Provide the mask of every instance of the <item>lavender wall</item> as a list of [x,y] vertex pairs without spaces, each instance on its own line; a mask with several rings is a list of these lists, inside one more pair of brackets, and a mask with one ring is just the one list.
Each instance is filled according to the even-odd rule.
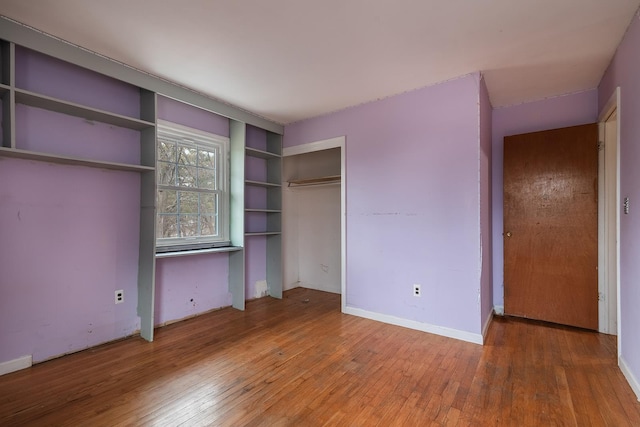
[[[136,312],[138,252],[139,203],[140,182],[138,174],[20,160],[0,158],[0,304],[0,363],[30,354],[36,362],[132,334],[140,327]],[[125,303],[114,305],[114,291],[124,289]]]
[[[155,324],[162,324],[192,316],[214,309],[231,305],[231,295],[228,290],[228,253],[218,253],[194,256],[156,259]],[[158,96],[158,117],[167,121],[224,136],[229,136],[229,120],[225,118],[198,108],[167,98]]]
[[481,301],[481,321],[487,326],[493,311],[492,270],[492,207],[491,203],[492,159],[492,108],[484,79],[480,79],[479,108],[480,150],[479,149],[480,162],[480,228],[481,250],[480,255],[481,265],[480,295]]
[[638,208],[640,199],[640,169],[637,164],[640,160],[640,83],[638,79],[640,75],[640,23],[637,15],[633,20],[619,48],[598,88],[598,106],[602,109],[618,85],[621,89],[621,107],[618,113],[620,130],[620,197],[630,197],[631,209],[629,214],[620,216],[620,326],[621,330],[620,339],[622,347],[620,357],[622,363],[627,370],[627,376],[635,388],[636,395],[640,398],[640,319],[640,265],[638,261],[640,257],[640,212]]
[[597,122],[597,90],[592,90],[513,106],[494,109],[493,114],[492,180],[493,228],[493,302],[496,307],[503,307],[504,303],[503,272],[503,184],[503,141],[506,136]]
[[[290,146],[346,135],[346,230],[346,303],[348,307],[416,322],[444,327],[476,334],[481,332],[479,290],[480,284],[479,83],[479,74],[474,74],[440,84],[290,125],[285,127],[284,144]],[[421,283],[423,296],[419,299],[411,295],[413,283]]]
[[139,89],[133,86],[94,72],[89,72],[80,67],[70,64],[47,55],[18,46],[16,46],[15,59],[16,87],[61,99],[131,117],[139,118],[140,111],[139,104]]

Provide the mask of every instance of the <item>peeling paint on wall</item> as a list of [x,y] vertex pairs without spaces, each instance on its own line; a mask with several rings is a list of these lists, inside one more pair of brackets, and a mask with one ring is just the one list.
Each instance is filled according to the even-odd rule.
[[264,297],[268,295],[268,290],[267,281],[265,280],[260,280],[255,283],[255,293],[254,298],[259,298]]

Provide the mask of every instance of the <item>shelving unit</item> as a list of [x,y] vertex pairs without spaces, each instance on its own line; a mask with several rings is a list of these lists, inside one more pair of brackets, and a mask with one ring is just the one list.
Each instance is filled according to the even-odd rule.
[[[246,240],[261,236],[266,238],[266,276],[269,295],[278,298],[282,298],[282,286],[281,204],[282,200],[281,191],[282,143],[281,136],[267,131],[265,139],[260,147],[247,146],[247,124],[231,120],[230,132],[231,150],[231,166],[230,183],[232,195],[231,206],[231,241],[234,246],[245,247]],[[244,250],[229,253],[229,289],[232,294],[232,306],[244,311],[246,296],[246,254]],[[257,158],[264,162],[264,180],[247,179],[246,158]],[[245,206],[245,195],[250,195],[252,187],[267,193],[261,198],[262,206]],[[265,225],[263,230],[252,230],[247,219],[248,214],[262,216],[260,223]]]
[[[140,88],[140,118],[126,116],[67,101],[16,87],[15,70],[15,43],[2,41],[1,46],[1,63],[0,94],[3,110],[2,120],[3,134],[3,143],[0,149],[0,156],[68,165],[91,167],[103,169],[140,173],[141,179],[140,210],[140,232],[138,276],[138,314],[141,320],[141,336],[149,341],[153,341],[154,320],[155,240],[155,205],[156,121],[156,94]],[[17,142],[16,119],[16,108],[18,104],[119,127],[139,132],[139,141],[140,159],[139,163],[126,163],[37,151],[20,148]]]
[[[229,261],[229,287],[234,307],[244,310],[246,265],[245,242],[263,235],[267,241],[266,272],[270,296],[282,297],[281,208],[282,126],[246,112],[113,62],[0,17],[0,100],[2,104],[0,157],[5,157],[137,173],[140,177],[140,216],[138,262],[138,302],[137,311],[141,324],[141,337],[153,341],[156,258],[189,255],[185,253],[170,253],[157,256],[155,247],[156,207],[156,189],[157,93],[229,118],[230,123],[230,239],[232,248],[214,249],[198,253],[228,252]],[[22,60],[22,53],[29,51],[64,62],[64,66],[77,67],[76,71],[107,77],[128,85],[134,100],[136,87],[139,92],[139,113],[130,108],[124,115],[83,103],[92,103],[91,97],[74,97],[83,101],[79,103],[67,100],[64,85],[49,84],[57,90],[55,96],[22,83],[20,74],[16,85],[16,69],[23,70],[20,66],[16,67],[16,48],[18,48],[18,60]],[[54,122],[67,119],[63,115],[86,119],[88,141],[91,141],[91,124],[102,124],[127,129],[128,140],[136,141],[137,136],[129,131],[139,132],[139,159],[135,148],[130,148],[125,161],[111,161],[117,149],[113,149],[104,157],[91,150],[76,150],[77,146],[67,153],[55,152],[55,144],[43,139],[40,144],[30,144],[36,139],[30,134],[22,133],[24,126],[16,128],[16,113],[21,120],[28,109],[38,109],[61,115],[46,117]],[[266,164],[265,179],[248,179],[245,168],[245,161],[248,157],[261,159]],[[259,188],[267,194],[264,205],[245,206],[245,191],[250,188]],[[259,146],[247,145],[247,126],[253,126],[267,133],[264,144]],[[264,217],[265,228],[261,230],[246,229],[245,215],[259,215]],[[78,144],[84,148],[82,138],[77,138]],[[65,77],[70,82],[74,77]]]

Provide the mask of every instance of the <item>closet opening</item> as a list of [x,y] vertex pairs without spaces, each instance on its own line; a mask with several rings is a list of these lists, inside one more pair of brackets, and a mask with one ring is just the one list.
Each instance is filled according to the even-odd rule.
[[345,272],[344,251],[345,245],[344,178],[344,137],[341,137],[283,149],[283,239],[284,281],[285,290],[300,287],[334,293],[342,295],[342,307],[345,307]]

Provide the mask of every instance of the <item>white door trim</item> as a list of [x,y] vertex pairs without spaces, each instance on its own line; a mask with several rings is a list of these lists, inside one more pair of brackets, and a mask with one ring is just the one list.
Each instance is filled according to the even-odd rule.
[[346,291],[347,287],[346,278],[346,178],[346,136],[340,136],[334,138],[317,141],[291,147],[285,147],[283,150],[283,157],[309,153],[328,149],[337,148],[341,148],[341,242],[341,310],[345,313],[346,305]]
[[[620,268],[619,259],[620,247],[619,243],[620,237],[620,177],[619,173],[620,157],[619,151],[620,139],[620,120],[621,116],[620,101],[620,88],[618,87],[600,112],[598,120],[599,128],[599,141],[606,145],[599,151],[599,163],[598,186],[599,191],[598,204],[598,250],[599,258],[598,262],[599,322],[599,332],[618,335],[618,354],[620,354],[621,343],[620,328]],[[606,138],[605,131],[605,123],[616,113],[617,129],[615,138]],[[605,176],[612,167],[614,171],[615,183],[606,183]],[[612,268],[615,272],[615,283],[610,283],[609,276]],[[615,244],[608,243],[611,232],[615,233]],[[614,210],[613,218],[606,213],[607,208]],[[605,156],[606,152],[615,152],[614,156]],[[613,190],[614,198],[606,197]],[[615,299],[615,304],[611,304],[611,299]],[[614,144],[613,148],[610,144]]]

